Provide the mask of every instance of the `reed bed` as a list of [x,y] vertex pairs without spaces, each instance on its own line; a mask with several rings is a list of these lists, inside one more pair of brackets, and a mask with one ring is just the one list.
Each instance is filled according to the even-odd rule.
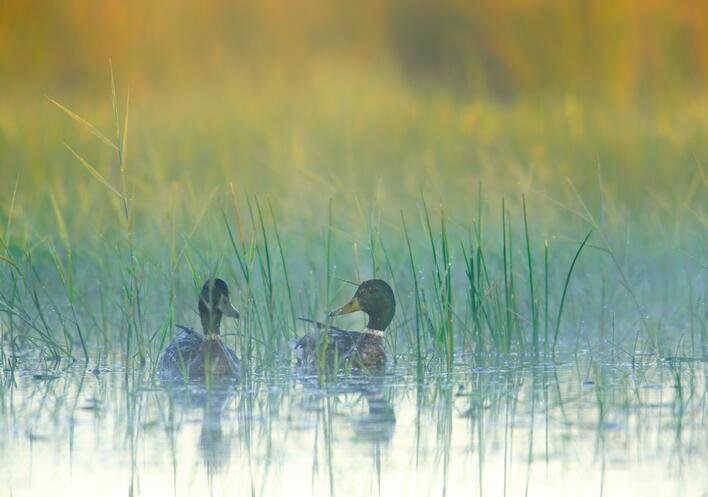
[[[458,356],[488,354],[554,357],[561,346],[578,351],[599,343],[635,354],[705,356],[707,340],[706,231],[706,173],[699,157],[707,151],[689,125],[706,126],[702,105],[685,115],[615,113],[621,123],[610,125],[592,107],[565,100],[544,110],[532,104],[502,105],[421,100],[400,91],[358,95],[362,117],[354,120],[338,102],[308,112],[309,100],[284,106],[304,114],[282,127],[273,111],[283,106],[283,101],[256,110],[226,92],[227,106],[172,109],[151,102],[133,111],[129,96],[120,97],[112,76],[109,113],[69,105],[51,97],[42,104],[48,123],[2,114],[5,145],[18,167],[5,169],[6,182],[1,193],[4,230],[0,238],[0,315],[2,363],[12,369],[31,350],[46,358],[153,369],[159,351],[175,332],[175,323],[195,324],[195,294],[202,280],[218,274],[233,284],[242,320],[226,329],[226,340],[237,349],[250,373],[290,359],[288,341],[304,332],[297,317],[325,319],[326,311],[350,296],[352,283],[371,278],[386,278],[394,287],[399,309],[386,341],[393,361],[414,357],[419,377],[435,362],[452,371]],[[27,135],[6,132],[12,128],[45,132],[43,142],[27,149]],[[350,134],[332,133],[326,123],[349,118]],[[549,130],[539,137],[534,127],[539,115]],[[670,135],[660,148],[648,145],[660,135]],[[192,120],[201,114],[210,121],[207,130]],[[565,129],[570,120],[583,122],[584,130]],[[587,157],[587,142],[597,143],[597,154]],[[355,328],[362,322],[355,316],[344,323]],[[165,115],[149,117],[151,108],[160,108]],[[655,153],[651,167],[643,164],[650,152]],[[604,165],[622,161],[622,171]]]

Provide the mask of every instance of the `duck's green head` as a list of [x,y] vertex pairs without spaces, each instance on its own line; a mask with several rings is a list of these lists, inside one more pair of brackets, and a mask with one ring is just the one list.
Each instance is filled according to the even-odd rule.
[[393,319],[396,307],[394,294],[391,288],[384,280],[374,279],[361,283],[351,301],[343,306],[331,312],[329,316],[334,316],[351,313],[357,311],[362,311],[369,315],[369,321],[367,328],[375,330],[385,330],[389,325]]
[[205,334],[213,333],[220,334],[220,323],[222,315],[230,317],[239,318],[239,313],[232,304],[230,299],[228,286],[222,279],[216,278],[207,280],[203,285],[200,293],[199,302],[199,311],[203,328]]

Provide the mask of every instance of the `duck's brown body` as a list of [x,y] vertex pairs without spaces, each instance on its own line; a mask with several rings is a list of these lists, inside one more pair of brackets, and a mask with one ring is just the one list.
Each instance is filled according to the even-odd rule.
[[335,368],[382,369],[387,362],[384,344],[384,332],[391,322],[395,312],[395,300],[393,291],[389,285],[381,280],[367,280],[360,285],[350,302],[330,313],[330,317],[361,311],[369,316],[368,326],[363,332],[350,331],[307,320],[315,325],[316,329],[304,336],[296,343],[295,348],[299,364],[311,368],[321,369],[325,368]]
[[213,378],[224,377],[237,377],[240,372],[240,362],[235,352],[226,346],[219,336],[205,336],[190,328],[183,327],[183,331],[164,349],[159,358],[158,367],[159,376],[164,381],[175,381],[185,379],[200,379],[208,376]]
[[345,368],[349,367],[371,369],[380,369],[384,367],[387,359],[384,346],[383,337],[368,333],[351,331],[330,327],[326,333],[321,329],[323,325],[319,325],[317,330],[312,331],[301,338],[295,347],[299,365],[309,368],[317,369],[322,367],[333,368]]

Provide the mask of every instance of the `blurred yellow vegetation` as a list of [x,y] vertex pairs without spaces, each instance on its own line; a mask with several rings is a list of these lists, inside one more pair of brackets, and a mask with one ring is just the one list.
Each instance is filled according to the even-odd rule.
[[131,87],[163,91],[167,88],[197,88],[239,80],[288,84],[303,83],[343,67],[373,75],[392,75],[426,91],[439,90],[465,96],[491,96],[507,99],[529,95],[567,93],[582,96],[597,96],[621,103],[647,98],[673,98],[703,92],[708,75],[708,10],[704,0],[570,0],[436,1],[362,0],[354,2],[258,0],[249,1],[205,0],[197,2],[152,1],[37,0],[5,0],[0,7],[0,85],[6,88],[81,91],[103,85],[108,58]]
[[240,194],[264,195],[311,230],[333,197],[344,212],[354,212],[375,200],[392,217],[416,204],[423,189],[433,205],[444,201],[450,212],[473,212],[479,183],[491,202],[525,192],[568,205],[578,203],[577,192],[591,208],[627,210],[641,217],[647,212],[672,219],[695,218],[705,227],[705,205],[708,111],[705,88],[708,77],[708,11],[699,0],[597,1],[506,0],[499,2],[361,0],[357,2],[302,1],[101,1],[67,0],[62,2],[5,0],[0,7],[0,174],[7,180],[0,189],[0,213],[9,218],[15,178],[19,178],[19,199],[13,212],[28,239],[56,230],[56,217],[45,213],[61,212],[66,231],[101,232],[122,208],[63,145],[65,141],[112,186],[122,181],[113,152],[45,98],[45,94],[90,121],[108,137],[115,136],[111,102],[109,60],[115,71],[122,120],[128,86],[131,94],[127,187],[135,199],[135,222],[157,226],[161,237],[180,211],[189,221],[198,218],[218,188],[233,183]]

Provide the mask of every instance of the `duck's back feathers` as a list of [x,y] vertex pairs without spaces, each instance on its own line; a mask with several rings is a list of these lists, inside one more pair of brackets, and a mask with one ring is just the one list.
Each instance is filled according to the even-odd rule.
[[296,342],[294,347],[299,365],[312,369],[325,365],[330,368],[350,365],[356,368],[380,368],[385,365],[386,359],[382,337],[360,332],[346,330],[300,317],[301,320],[312,324],[314,329],[305,335]]
[[178,325],[182,330],[168,345],[160,355],[158,365],[158,374],[163,381],[167,379],[183,378],[188,375],[190,365],[201,347],[203,341],[203,335],[190,328]]

